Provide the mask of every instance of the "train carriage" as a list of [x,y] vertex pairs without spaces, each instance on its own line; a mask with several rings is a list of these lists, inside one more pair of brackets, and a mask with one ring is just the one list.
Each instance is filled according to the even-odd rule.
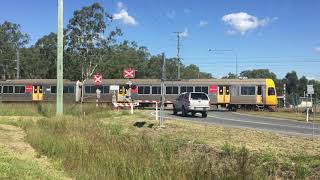
[[[202,92],[207,93],[210,99],[210,104],[225,107],[231,109],[236,109],[240,107],[261,107],[275,108],[277,105],[277,101],[274,81],[270,79],[188,79],[190,80],[169,81],[165,81],[165,87],[164,91],[166,104],[170,104],[178,97],[180,93],[187,92]],[[125,79],[104,79],[101,85],[97,87],[93,80],[86,80],[80,88],[78,83],[74,81],[64,80],[64,100],[68,102],[74,102],[79,95],[83,94],[84,102],[96,102],[97,95],[96,90],[99,87],[101,94],[99,101],[103,103],[111,103],[112,101],[123,102],[130,101],[129,96],[133,100],[142,104],[150,103],[150,101],[161,101],[161,81],[158,79],[131,79],[130,83]],[[56,80],[52,79],[26,79],[24,80],[14,80],[0,81],[0,101],[5,102],[11,102],[44,101],[48,102],[56,100]],[[114,85],[120,87],[115,91],[109,89]]]

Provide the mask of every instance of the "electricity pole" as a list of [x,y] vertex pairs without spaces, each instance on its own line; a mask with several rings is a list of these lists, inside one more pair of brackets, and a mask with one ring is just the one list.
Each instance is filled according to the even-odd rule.
[[63,0],[58,0],[58,15],[57,20],[58,18],[57,31],[57,91],[56,110],[56,114],[59,115],[63,115]]
[[180,63],[181,65],[180,58],[180,37],[182,32],[175,32],[173,33],[177,34],[177,51],[178,65],[178,78],[176,79],[180,80]]
[[161,73],[162,71],[161,76],[161,97],[160,114],[160,118],[159,127],[162,128],[164,127],[164,111],[165,95],[165,84],[164,82],[166,78],[165,71],[165,66],[166,62],[165,55],[166,54],[162,53],[162,68]]

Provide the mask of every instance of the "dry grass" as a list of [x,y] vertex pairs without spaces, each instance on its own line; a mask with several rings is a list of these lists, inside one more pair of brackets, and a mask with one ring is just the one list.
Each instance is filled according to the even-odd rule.
[[[287,110],[280,110],[277,112],[257,111],[238,111],[241,113],[251,115],[266,117],[272,117],[281,119],[285,119],[301,121],[306,121],[306,113],[300,112],[291,111]],[[316,113],[315,120],[315,122],[320,123],[320,113]],[[310,114],[309,119],[309,121],[313,121],[314,116],[312,115],[314,114]]]
[[302,178],[310,176],[320,176],[320,139],[312,140],[307,138],[293,137],[246,129],[229,128],[183,121],[171,120],[165,121],[165,129],[159,129],[154,117],[146,116],[146,111],[135,111],[135,115],[130,115],[128,111],[119,111],[102,108],[94,108],[88,107],[86,111],[88,115],[84,118],[79,115],[77,108],[67,113],[71,115],[59,118],[47,117],[30,121],[26,117],[22,118],[0,119],[0,123],[13,124],[24,128],[28,135],[28,140],[37,151],[55,160],[62,167],[74,177],[78,179],[148,179],[158,177],[174,179],[224,179],[239,177],[243,175],[242,179],[271,178],[279,177],[286,178]]
[[24,138],[26,135],[21,128],[9,125],[0,125],[0,178],[11,179],[68,179],[62,171],[57,171],[45,156],[39,156],[31,146],[25,142],[24,143]]
[[[186,121],[172,120],[165,120],[165,129],[158,129],[148,128],[148,126],[156,127],[158,124],[153,116],[146,118],[140,113],[133,116],[129,116],[125,119],[103,118],[103,122],[108,123],[119,123],[126,127],[125,132],[136,133],[140,131],[145,131],[156,136],[159,135],[164,135],[172,137],[186,139],[191,142],[198,142],[208,144],[212,146],[220,148],[228,143],[238,147],[246,146],[251,151],[270,153],[269,152],[280,155],[295,155],[303,153],[303,154],[315,156],[320,156],[320,137],[313,140],[309,138],[279,134],[248,129],[229,128],[216,125],[210,125],[203,123],[198,123]],[[147,123],[141,128],[133,128],[133,124],[139,121]]]

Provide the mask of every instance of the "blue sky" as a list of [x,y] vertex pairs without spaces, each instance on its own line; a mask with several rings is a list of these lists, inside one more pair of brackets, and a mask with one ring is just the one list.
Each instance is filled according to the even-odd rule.
[[[75,10],[95,2],[101,3],[109,13],[115,16],[115,22],[112,27],[118,26],[123,30],[124,36],[118,40],[127,39],[147,47],[152,54],[157,54],[165,52],[167,57],[172,57],[176,56],[177,37],[173,32],[178,31],[184,32],[181,41],[181,55],[184,64],[197,64],[201,70],[211,73],[215,77],[220,77],[230,72],[235,72],[235,52],[238,56],[238,71],[257,68],[267,68],[276,73],[280,79],[289,71],[293,70],[297,71],[299,76],[305,75],[310,78],[320,79],[320,24],[319,20],[320,14],[320,0],[306,0],[302,1],[290,0],[257,0],[253,1],[247,0],[228,1],[208,0],[199,1],[189,0],[142,0],[136,1],[96,0],[64,0],[64,19],[66,25]],[[0,23],[6,20],[20,24],[24,32],[30,34],[33,43],[40,37],[56,30],[57,0],[11,0],[2,2],[0,8]],[[211,52],[207,49],[224,50],[234,50],[225,52],[219,51]]]

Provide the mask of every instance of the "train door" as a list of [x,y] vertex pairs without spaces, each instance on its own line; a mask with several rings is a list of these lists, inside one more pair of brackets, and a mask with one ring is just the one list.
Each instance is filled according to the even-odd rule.
[[256,103],[258,104],[262,104],[263,103],[262,90],[262,86],[258,86],[257,89]]
[[126,93],[127,95],[126,91],[127,91],[125,87],[125,85],[121,85],[120,84],[119,89],[117,93],[117,102],[126,102]]
[[230,86],[219,86],[218,101],[219,104],[229,104],[230,102]]
[[33,87],[32,100],[35,101],[42,101],[43,99],[43,86],[34,85]]

